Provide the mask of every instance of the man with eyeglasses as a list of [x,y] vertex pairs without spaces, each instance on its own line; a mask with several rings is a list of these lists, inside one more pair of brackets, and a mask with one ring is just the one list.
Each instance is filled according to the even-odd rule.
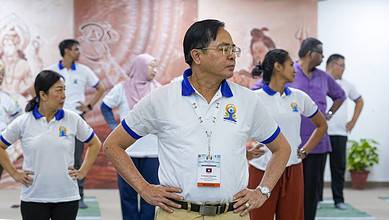
[[[151,93],[140,101],[133,110],[109,136],[104,143],[105,153],[123,178],[149,203],[159,207],[156,216],[157,220],[207,219],[222,220],[249,219],[248,212],[262,205],[270,195],[273,188],[283,171],[290,154],[290,146],[277,125],[267,112],[258,95],[247,89],[225,80],[233,75],[236,57],[240,55],[240,50],[233,42],[229,33],[224,27],[224,23],[216,20],[202,20],[194,23],[187,31],[183,41],[185,61],[191,67],[184,71],[182,80],[176,81]],[[160,164],[159,173],[160,185],[152,185],[146,182],[136,169],[124,150],[139,138],[150,133],[155,134],[159,141],[159,158]],[[272,158],[264,177],[257,189],[247,189],[248,181],[248,167],[245,143],[250,138],[254,138],[259,142],[265,143],[273,153]]]
[[[355,103],[353,115],[350,121],[348,121],[347,106],[347,102],[344,103],[333,116],[331,120],[328,123],[328,135],[329,133],[332,149],[333,152],[329,153],[330,157],[331,185],[332,192],[335,208],[342,210],[348,209],[344,202],[343,190],[344,188],[344,178],[346,166],[346,153],[347,135],[351,132],[355,125],[363,108],[364,102],[360,93],[356,90],[355,86],[342,77],[345,69],[345,57],[339,54],[333,54],[327,59],[326,66],[326,71],[332,76],[345,92],[347,97]],[[321,199],[323,194],[321,190]]]
[[[336,82],[333,78],[324,71],[317,68],[321,63],[323,58],[323,44],[318,39],[312,38],[308,38],[302,41],[298,54],[299,60],[293,64],[296,72],[295,81],[289,86],[305,91],[316,103],[320,111],[330,120],[333,115],[338,109],[346,98],[343,90]],[[327,132],[318,145],[310,152],[303,152],[307,155],[303,161],[304,183],[304,220],[314,220],[320,193],[323,187],[323,178],[327,153],[331,152],[330,140]],[[302,117],[300,134],[302,142],[300,146],[304,146],[310,136],[316,127],[308,118]],[[334,102],[326,113],[327,105],[326,98],[328,95]]]

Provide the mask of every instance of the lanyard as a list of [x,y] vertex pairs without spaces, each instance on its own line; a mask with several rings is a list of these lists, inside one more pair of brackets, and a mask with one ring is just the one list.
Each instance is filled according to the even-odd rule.
[[219,113],[220,107],[220,101],[216,101],[216,103],[211,115],[211,125],[207,127],[205,124],[206,120],[207,121],[201,114],[199,110],[199,108],[195,97],[194,100],[192,102],[192,106],[196,115],[197,115],[199,122],[201,126],[204,130],[205,134],[207,138],[207,148],[208,150],[207,159],[212,159],[211,152],[211,138],[216,124],[217,118],[217,114]]

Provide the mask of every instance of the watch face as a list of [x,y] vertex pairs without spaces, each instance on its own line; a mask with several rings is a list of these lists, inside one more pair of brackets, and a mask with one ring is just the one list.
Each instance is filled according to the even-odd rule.
[[261,192],[265,194],[269,193],[270,191],[268,187],[261,187]]

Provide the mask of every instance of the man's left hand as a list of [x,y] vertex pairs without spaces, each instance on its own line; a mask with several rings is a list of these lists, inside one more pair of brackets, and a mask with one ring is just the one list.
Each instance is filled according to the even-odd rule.
[[240,213],[240,216],[244,216],[248,214],[250,210],[257,208],[258,208],[263,205],[264,202],[266,201],[267,197],[257,190],[251,189],[247,189],[247,188],[243,190],[234,195],[234,201],[237,201],[234,205],[234,213]]
[[351,133],[352,129],[354,128],[355,124],[353,121],[351,121],[347,123],[346,126],[346,131],[349,133]]

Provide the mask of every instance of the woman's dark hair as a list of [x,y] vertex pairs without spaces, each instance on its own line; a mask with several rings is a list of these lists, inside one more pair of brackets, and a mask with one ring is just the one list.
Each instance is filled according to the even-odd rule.
[[275,63],[284,64],[284,62],[288,59],[289,55],[290,54],[286,51],[282,49],[273,49],[266,53],[265,57],[262,63],[257,64],[253,69],[252,72],[253,77],[258,77],[262,75],[263,73],[263,81],[266,85],[270,82],[273,72]]
[[36,96],[30,100],[27,104],[24,111],[28,112],[32,111],[37,104],[39,104],[40,97],[39,94],[40,91],[47,93],[50,88],[58,81],[62,78],[64,81],[64,77],[62,76],[58,73],[54,71],[48,70],[42,70],[36,77],[34,83],[34,89]]
[[191,67],[193,60],[190,53],[192,49],[200,49],[205,48],[209,45],[211,41],[216,39],[219,28],[224,27],[224,23],[220,21],[216,20],[208,19],[209,20],[204,20],[196,22],[190,26],[186,33],[184,37],[183,46],[185,58],[185,62]]

